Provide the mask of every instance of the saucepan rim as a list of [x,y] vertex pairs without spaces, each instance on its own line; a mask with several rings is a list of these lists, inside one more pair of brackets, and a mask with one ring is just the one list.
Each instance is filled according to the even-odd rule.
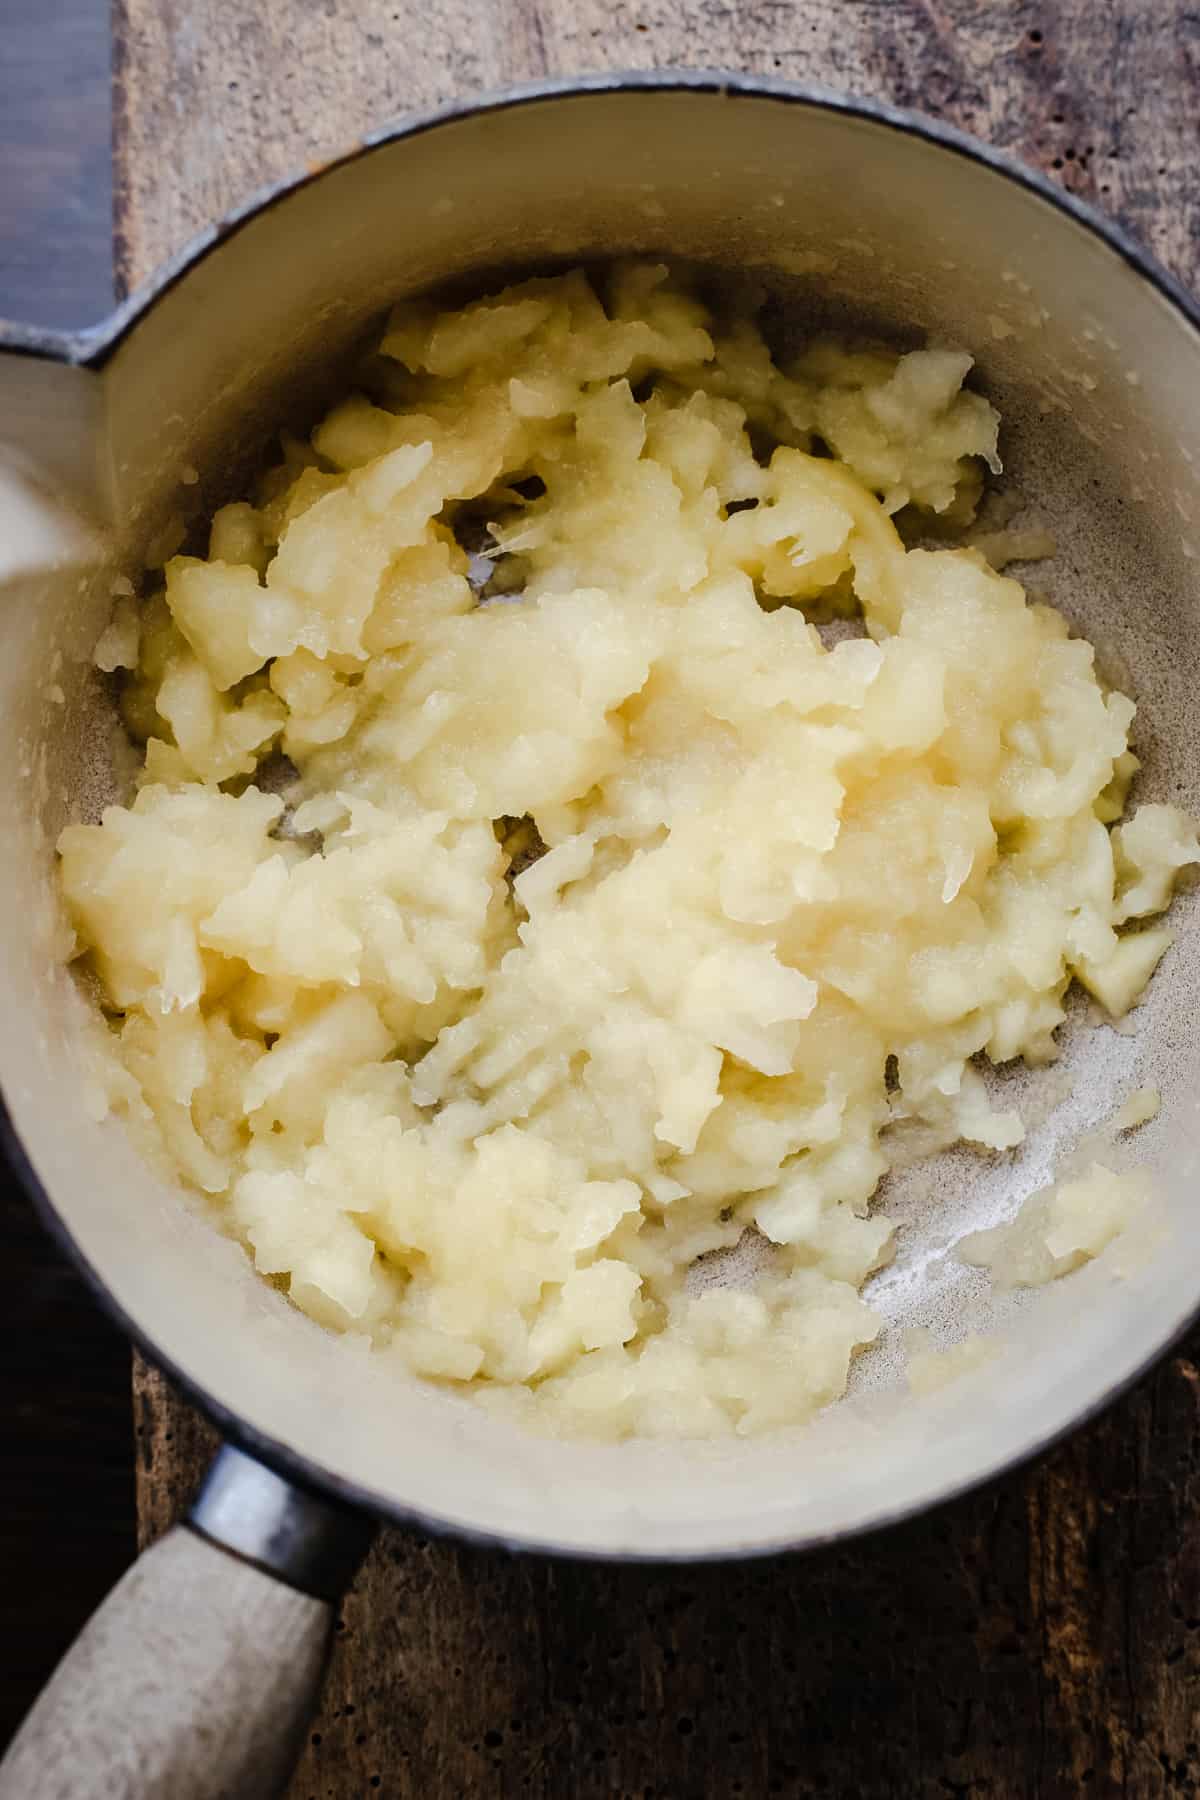
[[[1200,333],[1200,305],[1121,225],[1006,153],[946,123],[882,100],[850,96],[819,85],[710,69],[667,69],[658,71],[615,71],[525,83],[404,116],[372,132],[336,156],[265,186],[194,237],[101,323],[72,333],[0,322],[0,350],[100,371],[152,307],[211,253],[265,211],[330,173],[385,146],[459,121],[556,100],[586,100],[620,93],[694,93],[791,105],[856,118],[913,136],[1013,181],[1102,240]],[[699,1551],[594,1549],[496,1532],[437,1516],[345,1478],[242,1419],[176,1363],[120,1303],[71,1233],[35,1170],[0,1091],[0,1153],[28,1194],[48,1234],[82,1276],[99,1305],[133,1343],[228,1439],[302,1489],[330,1496],[394,1525],[483,1547],[580,1561],[670,1565],[733,1561],[818,1550],[928,1514],[1029,1464],[1105,1410],[1163,1360],[1200,1317],[1200,1283],[1194,1304],[1165,1332],[1157,1347],[1132,1370],[1111,1383],[1073,1415],[998,1463],[985,1465],[956,1481],[934,1499],[920,1499],[825,1532]]]

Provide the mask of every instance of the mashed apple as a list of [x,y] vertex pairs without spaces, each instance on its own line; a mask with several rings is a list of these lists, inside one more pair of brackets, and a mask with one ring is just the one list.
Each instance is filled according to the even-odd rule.
[[[1073,976],[1115,1015],[1133,1005],[1171,939],[1158,924],[1180,866],[1200,860],[1195,826],[1172,807],[1145,805],[1122,824],[1133,703],[1097,678],[1092,648],[972,550],[905,549],[892,517],[938,513],[967,525],[997,443],[997,414],[963,383],[971,358],[944,348],[903,355],[820,344],[779,367],[750,317],[713,310],[660,267],[634,265],[595,286],[581,273],[526,283],[454,312],[405,302],[355,392],[212,524],[207,556],[175,556],[144,605],[122,596],[99,660],[129,670],[122,705],[146,756],[135,799],[61,835],[61,881],[80,944],[100,981],[115,1049],[108,1096],[168,1169],[205,1194],[261,1270],[322,1324],[368,1335],[377,1354],[557,1428],[605,1433],[756,1431],[801,1419],[843,1391],[851,1358],[880,1328],[858,1289],[888,1257],[892,1226],[871,1204],[898,1131],[1005,1151],[1023,1138],[1020,1117],[992,1107],[975,1059],[1049,1061]],[[712,1283],[713,1254],[751,1248],[754,1279]]]

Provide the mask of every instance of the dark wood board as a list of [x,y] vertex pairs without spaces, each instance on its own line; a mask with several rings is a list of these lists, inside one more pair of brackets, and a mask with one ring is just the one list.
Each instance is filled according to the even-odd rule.
[[[692,1796],[1176,1796],[1200,1789],[1200,1434],[1200,1337],[1119,1405],[1033,1469],[880,1538],[819,1556],[743,1566],[655,1571],[517,1560],[387,1532],[345,1604],[329,1685],[291,1793],[302,1797],[625,1796],[677,1800]],[[1200,183],[1196,182],[1200,13],[1176,0],[841,0],[433,0],[282,0],[252,9],[239,0],[117,0],[116,175],[119,272],[135,283],[194,229],[273,175],[328,154],[403,109],[539,73],[682,63],[732,66],[818,80],[922,107],[1004,145],[1123,218],[1186,282],[1200,269]],[[155,1373],[140,1366],[135,1380],[141,1537],[153,1539],[183,1508],[209,1447],[207,1434]]]
[[4,0],[0,10],[0,318],[69,328],[93,324],[112,304],[110,137],[110,36],[107,0],[59,0],[51,10],[40,0]]

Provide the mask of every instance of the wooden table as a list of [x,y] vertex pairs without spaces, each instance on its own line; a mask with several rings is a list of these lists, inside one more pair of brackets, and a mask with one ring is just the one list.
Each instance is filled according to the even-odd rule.
[[[1032,1470],[883,1538],[808,1559],[666,1573],[516,1560],[387,1532],[344,1606],[330,1682],[291,1793],[299,1797],[654,1796],[1117,1796],[1193,1795],[1200,1786],[1200,1484],[1198,1339],[1118,1407]],[[264,0],[116,0],[116,169],[119,273],[133,284],[198,226],[271,176],[327,154],[402,109],[527,76],[600,68],[705,62],[824,81],[939,113],[1009,147],[1128,222],[1186,282],[1200,263],[1200,189],[1196,139],[1200,14],[1178,0],[793,0]],[[141,1538],[151,1540],[183,1507],[208,1448],[207,1433],[154,1372],[139,1366],[135,1382]]]

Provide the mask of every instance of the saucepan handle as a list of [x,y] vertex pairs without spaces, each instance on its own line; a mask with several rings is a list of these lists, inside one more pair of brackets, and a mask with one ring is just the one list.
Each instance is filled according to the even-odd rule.
[[0,1800],[213,1800],[267,1800],[281,1792],[293,1765],[321,1682],[332,1633],[335,1603],[369,1546],[372,1528],[359,1513],[286,1482],[238,1450],[221,1451],[190,1516],[143,1555],[93,1616],[38,1699],[0,1767]]

